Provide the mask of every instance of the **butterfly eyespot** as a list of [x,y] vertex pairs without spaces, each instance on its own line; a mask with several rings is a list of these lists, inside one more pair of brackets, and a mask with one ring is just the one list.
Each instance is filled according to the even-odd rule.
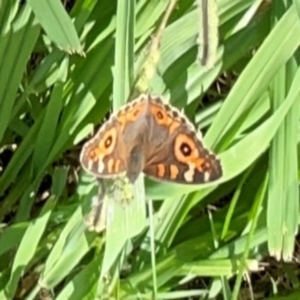
[[111,127],[113,128],[108,129],[100,139],[100,141],[98,145],[99,151],[102,155],[106,155],[110,154],[114,150],[117,139],[117,131],[116,127]]
[[182,143],[180,146],[180,150],[184,156],[190,156],[192,152],[192,150],[190,146],[186,143]]
[[111,146],[112,142],[112,136],[110,135],[111,136],[107,137],[104,143],[105,147],[108,148]]
[[164,116],[162,112],[160,111],[159,110],[156,114],[157,118],[160,120],[164,119]]
[[188,136],[185,134],[181,133],[176,137],[174,147],[174,154],[177,160],[183,163],[187,163],[192,162],[197,158],[198,154],[195,144],[192,138]]

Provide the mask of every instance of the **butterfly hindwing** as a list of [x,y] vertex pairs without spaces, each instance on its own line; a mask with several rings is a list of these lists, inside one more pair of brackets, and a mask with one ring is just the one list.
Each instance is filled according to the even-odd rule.
[[[196,131],[193,125],[187,120],[181,120],[183,116],[180,112],[176,111],[174,120],[174,124],[180,120],[180,123],[168,137],[168,138],[164,143],[164,147],[158,147],[152,160],[146,166],[144,169],[145,174],[159,180],[191,184],[204,183],[216,180],[222,175],[222,170],[220,162],[218,158],[204,146],[201,136]],[[176,126],[171,124],[170,128]]]

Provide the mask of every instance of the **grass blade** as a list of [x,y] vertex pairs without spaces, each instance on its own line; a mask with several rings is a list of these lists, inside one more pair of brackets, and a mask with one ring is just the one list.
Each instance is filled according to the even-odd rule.
[[56,43],[58,47],[71,54],[76,53],[83,55],[83,51],[80,42],[73,24],[70,18],[62,4],[59,0],[28,0],[28,3],[32,9],[38,21],[41,25],[49,37]]

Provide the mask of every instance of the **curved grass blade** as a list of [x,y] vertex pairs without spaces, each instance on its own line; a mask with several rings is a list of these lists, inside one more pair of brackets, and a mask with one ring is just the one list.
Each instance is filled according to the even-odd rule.
[[[247,262],[251,246],[251,242],[255,231],[263,202],[266,196],[268,181],[268,173],[265,177],[265,179],[262,183],[256,194],[254,199],[254,203],[251,214],[250,215],[250,220],[251,222],[250,229],[245,247],[241,261],[241,264],[238,269],[238,275],[236,279],[233,291],[232,298],[234,300],[238,299],[239,292],[242,279],[244,272],[250,271],[250,269],[247,265]],[[257,267],[255,271],[259,271],[258,264]]]
[[1,141],[10,121],[17,91],[29,57],[37,40],[40,28],[34,20],[34,16],[30,8],[27,5],[16,17],[11,24],[7,24],[7,28],[2,30],[6,31],[0,36],[0,75],[2,88],[0,90],[0,139]]
[[237,132],[232,132],[234,123],[238,122],[241,117],[252,103],[257,100],[262,93],[267,89],[268,85],[279,69],[293,54],[300,43],[300,38],[294,38],[300,36],[300,26],[295,7],[291,6],[266,39],[253,58],[241,75],[231,91],[224,104],[215,119],[206,136],[207,145],[218,145],[218,147],[225,149],[231,141],[232,137]]
[[[286,260],[291,260],[293,254],[295,241],[294,237],[297,231],[298,226],[299,196],[298,186],[297,137],[297,131],[299,112],[299,104],[295,103],[290,110],[277,132],[272,142],[270,149],[270,157],[269,161],[270,169],[270,175],[267,218],[269,249],[271,255],[275,256],[278,260],[282,257]],[[293,78],[297,72],[298,64],[292,59],[287,65],[281,69],[273,84],[273,94],[272,101],[274,109],[281,104],[286,93],[286,88],[291,85]]]
[[[99,278],[100,274],[100,269],[99,267],[101,263],[100,257],[96,256],[84,269],[77,274],[72,278],[55,298],[57,300],[61,300],[70,299],[74,300],[91,299],[95,299],[96,295],[97,282]],[[84,282],[86,284],[81,284]]]
[[62,5],[61,1],[57,0],[28,0],[28,4],[32,9],[38,21],[41,25],[49,37],[55,42],[58,47],[71,54],[76,53],[83,55],[83,51],[76,31],[74,26],[69,16]]
[[132,86],[133,80],[134,46],[134,38],[135,34],[134,30],[135,26],[135,1],[122,1],[118,3],[117,14],[116,32],[115,55],[114,82],[113,80],[113,106],[114,112],[121,106],[125,103],[130,91],[130,87]]
[[50,216],[56,204],[56,200],[54,197],[49,199],[46,204],[42,210],[39,217],[35,220],[30,223],[21,241],[14,259],[10,278],[3,292],[7,297],[8,299],[12,299],[15,293],[19,279],[23,274],[26,267],[33,257],[36,252],[37,247],[40,240],[44,232]]
[[33,153],[33,163],[32,161],[33,174],[38,174],[45,161],[46,161],[56,136],[56,129],[60,114],[63,107],[62,99],[63,85],[62,83],[57,83],[53,90],[48,104],[45,110],[45,115],[38,134],[36,138],[36,141]]

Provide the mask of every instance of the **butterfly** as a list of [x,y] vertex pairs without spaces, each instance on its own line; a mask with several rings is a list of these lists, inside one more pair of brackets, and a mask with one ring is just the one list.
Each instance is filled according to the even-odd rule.
[[132,184],[142,172],[155,180],[189,184],[207,183],[216,180],[222,176],[222,164],[215,154],[204,146],[201,135],[183,113],[169,104],[164,103],[161,97],[145,94],[141,94],[138,98],[123,106],[107,120],[93,138],[85,143],[80,154],[80,162],[84,169],[98,178],[114,178],[125,175]]

